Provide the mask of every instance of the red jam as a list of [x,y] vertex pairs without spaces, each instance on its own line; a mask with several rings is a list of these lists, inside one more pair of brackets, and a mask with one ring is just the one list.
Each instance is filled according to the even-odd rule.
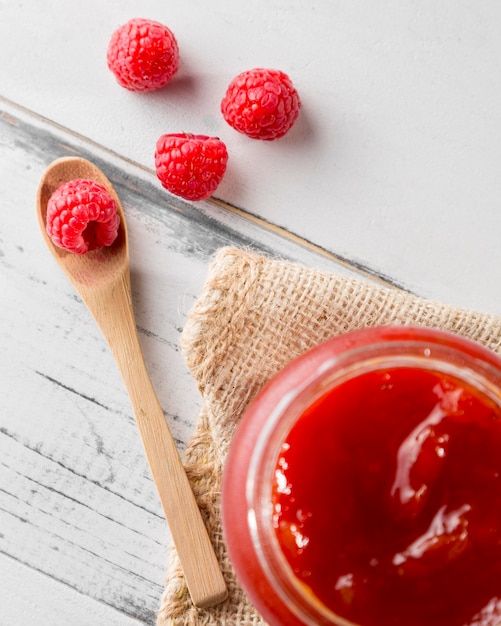
[[331,611],[362,626],[495,626],[501,619],[501,410],[482,393],[449,376],[411,367],[397,367],[388,370],[368,372],[339,384],[306,410],[290,430],[277,462],[273,490],[274,527],[280,546],[295,574]]

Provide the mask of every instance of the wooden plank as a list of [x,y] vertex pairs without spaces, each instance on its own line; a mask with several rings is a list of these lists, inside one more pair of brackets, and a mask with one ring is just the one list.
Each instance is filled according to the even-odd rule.
[[[50,161],[65,154],[79,154],[95,162],[110,176],[124,204],[129,230],[133,297],[140,339],[153,383],[180,451],[193,430],[200,407],[198,394],[177,345],[185,319],[203,283],[210,258],[216,249],[225,245],[245,246],[345,273],[358,273],[312,250],[207,202],[196,207],[172,198],[161,189],[152,174],[63,129],[6,102],[0,100],[0,296],[2,319],[0,330],[0,548],[0,580],[10,582],[1,592],[7,604],[13,586],[21,586],[11,608],[0,613],[2,626],[30,624],[36,621],[28,611],[14,618],[25,599],[35,594],[40,624],[79,623],[80,615],[107,615],[119,610],[126,621],[90,619],[85,623],[153,623],[163,585],[170,539],[121,379],[99,330],[44,246],[35,218],[34,203],[39,178]],[[56,617],[67,597],[69,609]]]
[[141,622],[78,593],[73,589],[0,553],[0,571],[4,572],[8,571],[8,576],[3,576],[0,588],[0,623],[4,626],[12,624],[32,624],[56,626],[89,626],[90,624],[112,626],[138,626]]
[[[218,135],[228,144],[231,165],[216,195],[303,236],[344,257],[378,269],[419,294],[464,306],[501,313],[501,294],[497,288],[501,263],[499,198],[501,189],[498,164],[501,160],[501,91],[495,87],[501,68],[501,39],[497,28],[501,18],[501,3],[497,0],[427,3],[426,10],[415,0],[397,2],[394,10],[381,10],[379,3],[312,0],[233,2],[163,2],[156,0],[140,5],[148,15],[169,25],[179,39],[181,59],[180,72],[166,89],[152,94],[133,94],[119,87],[105,64],[105,51],[113,29],[136,13],[133,2],[2,2],[0,8],[0,82],[2,94],[54,119],[151,168],[155,141],[162,133],[187,131]],[[296,125],[287,137],[274,143],[252,141],[233,130],[222,118],[219,105],[232,76],[263,61],[289,73],[304,103]]]

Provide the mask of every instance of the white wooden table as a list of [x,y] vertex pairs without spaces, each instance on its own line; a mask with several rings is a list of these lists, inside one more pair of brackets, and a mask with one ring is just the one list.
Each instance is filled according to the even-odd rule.
[[[0,2],[0,292],[2,317],[0,351],[0,626],[71,626],[153,624],[163,584],[170,540],[121,380],[108,349],[85,308],[45,248],[35,219],[34,200],[39,179],[46,166],[58,156],[76,154],[91,159],[108,174],[122,198],[128,221],[134,305],[145,358],[166,417],[182,452],[198,416],[200,399],[177,346],[186,315],[201,289],[213,251],[226,244],[245,246],[337,272],[349,273],[399,286],[426,297],[494,313],[501,313],[500,267],[501,195],[501,87],[501,5],[495,0],[457,2],[296,0],[242,2],[189,0],[173,4],[160,1]],[[219,103],[229,81],[237,72],[257,66],[279,67],[291,76],[303,100],[302,114],[287,138],[271,143],[252,141],[230,129],[219,114]],[[105,51],[112,30],[135,15],[166,23],[177,35],[183,62],[178,77],[165,89],[153,94],[132,94],[118,87],[106,66]],[[182,131],[219,135],[228,144],[230,167],[215,199],[190,205],[164,192],[153,172],[154,144],[161,133]]]

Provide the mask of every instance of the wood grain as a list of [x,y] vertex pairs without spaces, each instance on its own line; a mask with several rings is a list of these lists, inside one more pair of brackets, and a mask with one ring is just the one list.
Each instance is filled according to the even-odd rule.
[[178,448],[181,453],[194,427],[200,407],[198,393],[177,346],[185,318],[204,282],[208,262],[217,248],[226,245],[245,246],[344,273],[351,271],[301,246],[208,202],[195,206],[174,199],[159,188],[152,174],[89,142],[7,102],[0,100],[0,295],[2,323],[0,327],[0,544],[0,623],[5,626],[105,623],[128,626],[132,623],[153,624],[165,576],[170,538],[119,372],[96,324],[46,249],[36,223],[34,205],[39,177],[50,162],[63,155],[81,155],[105,170],[121,197],[128,221],[133,301],[140,341],[152,382]]

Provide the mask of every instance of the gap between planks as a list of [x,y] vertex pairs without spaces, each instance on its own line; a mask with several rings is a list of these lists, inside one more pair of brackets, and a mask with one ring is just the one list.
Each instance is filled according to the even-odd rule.
[[[263,230],[271,233],[322,258],[332,262],[360,276],[385,286],[401,290],[408,291],[404,286],[398,283],[395,279],[352,259],[346,258],[298,235],[277,224],[271,222],[254,214],[250,211],[233,205],[226,201],[212,197],[202,203],[197,203],[200,207],[204,205],[217,207],[259,227]],[[97,150],[123,165],[126,164],[150,176],[156,177],[155,171],[140,163],[128,158],[81,134],[11,100],[0,95],[0,102],[4,107],[13,109],[12,114],[23,115],[32,121],[36,120],[40,123],[67,135],[86,146]],[[16,125],[16,119],[6,111],[0,111],[0,116],[9,123]]]

